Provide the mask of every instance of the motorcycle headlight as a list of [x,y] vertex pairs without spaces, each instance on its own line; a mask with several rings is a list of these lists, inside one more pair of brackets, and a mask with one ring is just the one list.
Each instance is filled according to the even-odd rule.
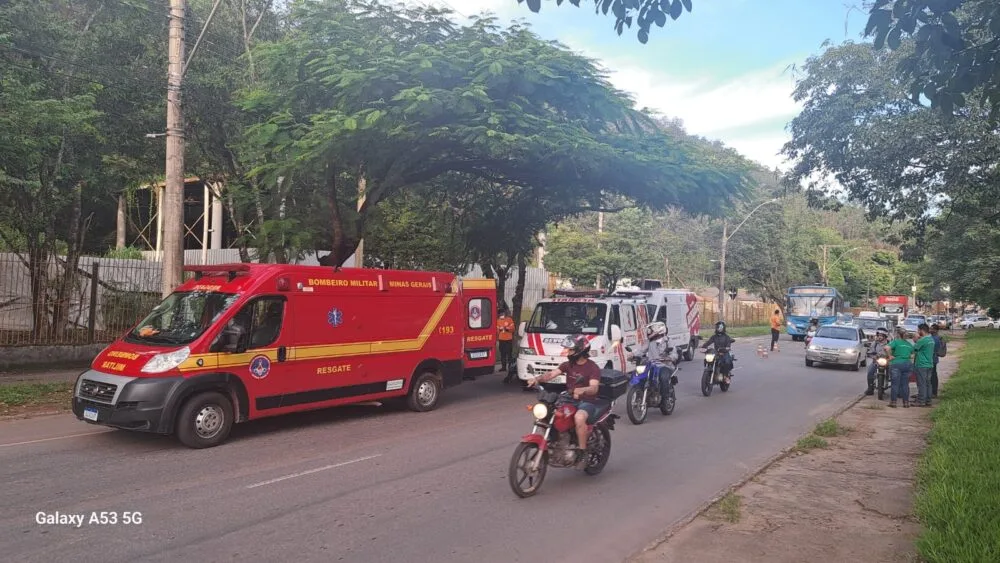
[[548,407],[542,403],[538,403],[533,406],[532,412],[535,418],[540,420],[546,418],[548,414]]
[[167,353],[161,353],[151,358],[140,371],[144,373],[160,373],[168,371],[175,368],[185,361],[190,355],[190,349],[186,346],[177,350]]
[[520,350],[519,354],[522,355],[527,356],[531,356],[536,355],[533,348],[527,347],[521,347]]
[[881,358],[877,359],[877,364],[882,367],[883,367],[887,366],[888,362],[889,361],[885,358]]
[[713,353],[709,353],[705,355],[705,361],[710,363],[714,361],[715,359],[715,354]]
[[636,366],[636,373],[639,374],[643,374],[646,370],[646,366],[644,365],[638,365],[640,366]]

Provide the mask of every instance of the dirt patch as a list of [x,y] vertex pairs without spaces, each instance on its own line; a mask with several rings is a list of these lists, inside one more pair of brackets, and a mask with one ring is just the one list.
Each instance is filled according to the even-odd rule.
[[[738,522],[718,517],[718,513],[734,514],[716,504],[663,542],[630,560],[638,563],[671,562],[728,563],[732,561],[770,563],[813,561],[916,562],[918,558],[914,544],[921,528],[912,515],[913,488],[916,465],[926,446],[926,437],[931,427],[930,408],[879,408],[886,403],[868,396],[836,418],[836,425],[847,432],[823,431],[828,446],[794,450],[724,498],[739,498]],[[943,382],[955,370],[960,343],[951,341],[948,357],[941,360],[939,376]]]

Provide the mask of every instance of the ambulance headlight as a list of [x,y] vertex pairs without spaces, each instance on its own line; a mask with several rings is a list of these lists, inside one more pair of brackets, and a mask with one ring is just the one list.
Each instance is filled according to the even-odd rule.
[[543,403],[537,403],[533,406],[532,413],[536,419],[541,420],[548,416],[548,407]]
[[636,366],[636,372],[637,374],[641,374],[645,373],[647,366],[645,365],[640,365]]
[[150,359],[140,371],[144,373],[161,373],[175,368],[189,358],[190,354],[190,348],[186,346],[177,350],[171,352],[158,354]]
[[521,347],[520,350],[519,354],[522,355],[527,356],[531,356],[536,355],[533,349],[529,347]]

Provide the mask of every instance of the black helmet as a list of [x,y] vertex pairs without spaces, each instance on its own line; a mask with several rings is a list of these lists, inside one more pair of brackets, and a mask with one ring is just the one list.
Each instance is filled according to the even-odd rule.
[[584,355],[589,354],[590,348],[590,342],[585,335],[571,335],[566,337],[562,343],[563,351],[563,355],[568,357],[574,361]]
[[883,327],[880,327],[876,329],[876,337],[879,336],[883,336],[888,337],[889,335],[889,331]]
[[720,320],[715,323],[715,332],[716,334],[720,334],[725,333],[726,327],[726,326],[725,322]]

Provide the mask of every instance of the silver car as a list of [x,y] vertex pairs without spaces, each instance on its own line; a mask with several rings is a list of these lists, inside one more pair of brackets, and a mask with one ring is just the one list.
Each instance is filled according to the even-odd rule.
[[863,333],[859,327],[851,325],[827,325],[819,327],[806,351],[805,364],[810,367],[817,363],[843,365],[850,366],[853,371],[857,371],[868,363]]

